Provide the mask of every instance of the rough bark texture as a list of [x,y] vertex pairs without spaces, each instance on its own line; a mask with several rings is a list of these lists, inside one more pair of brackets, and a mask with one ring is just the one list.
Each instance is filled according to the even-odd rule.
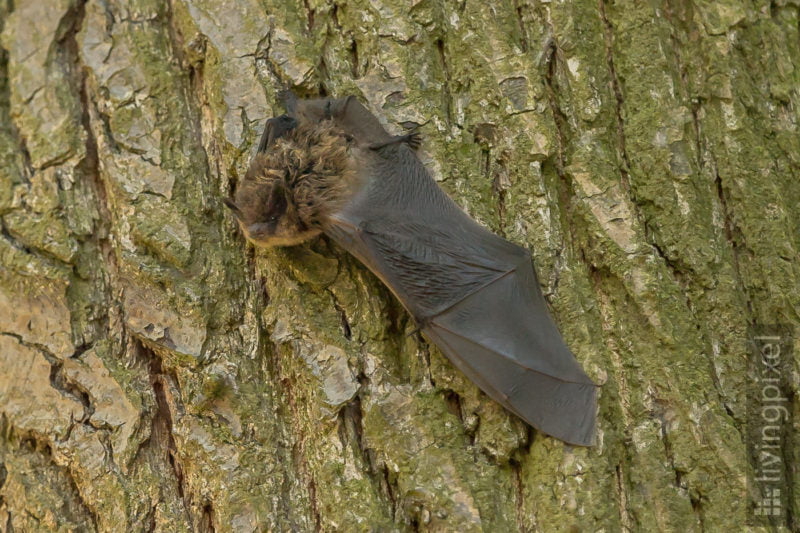
[[[503,2],[421,0],[400,7],[390,0],[289,0],[1,0],[0,10],[0,530],[314,531],[738,531],[746,517],[745,397],[748,325],[800,322],[800,135],[800,5],[795,1],[684,0],[639,2],[518,0]],[[482,394],[414,331],[407,315],[375,277],[325,238],[291,249],[255,250],[246,245],[221,203],[245,169],[265,118],[277,114],[276,93],[292,85],[304,96],[358,94],[395,132],[418,123],[426,139],[421,155],[441,184],[476,220],[531,250],[558,325],[583,366],[601,386],[598,446],[576,449],[534,432]]]

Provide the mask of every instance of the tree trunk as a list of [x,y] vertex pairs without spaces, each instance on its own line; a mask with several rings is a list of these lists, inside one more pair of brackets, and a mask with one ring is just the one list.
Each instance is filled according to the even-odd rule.
[[[0,530],[7,531],[544,531],[737,531],[747,519],[747,332],[764,324],[800,323],[800,135],[800,5],[795,1],[688,0],[643,2],[517,0],[513,2],[368,1],[1,0],[0,76]],[[541,282],[566,342],[600,389],[598,445],[575,448],[535,432],[481,393],[423,338],[392,294],[358,262],[325,238],[294,248],[263,250],[248,246],[222,203],[243,174],[266,118],[279,114],[277,93],[291,86],[302,96],[357,94],[395,133],[419,123],[425,139],[420,155],[444,189],[480,223],[532,251]],[[786,529],[798,527],[800,476],[788,472]],[[797,363],[794,359],[792,406],[798,413]],[[787,445],[782,457],[800,463],[800,451]]]

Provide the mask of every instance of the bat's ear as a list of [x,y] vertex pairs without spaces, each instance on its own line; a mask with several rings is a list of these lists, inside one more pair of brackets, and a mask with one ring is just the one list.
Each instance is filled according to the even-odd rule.
[[282,137],[297,126],[297,120],[285,114],[275,118],[269,119],[266,124],[259,143],[258,152],[264,152],[278,139]]
[[355,138],[358,142],[366,144],[387,142],[393,138],[387,133],[376,117],[354,96],[350,96],[334,101],[332,105],[332,113],[340,127],[346,132]]
[[345,97],[343,103],[339,112],[342,115],[346,115],[351,104],[356,105],[359,103],[357,98],[353,95],[348,95],[350,96]]
[[241,219],[242,214],[240,208],[236,205],[234,201],[226,197],[223,201],[224,205],[228,207],[232,211],[234,215],[237,219]]
[[323,118],[326,119],[339,119],[345,117],[352,102],[356,102],[357,106],[358,100],[354,95],[350,95],[340,99],[328,99],[325,104]]
[[288,115],[293,116],[296,114],[297,106],[298,99],[295,93],[290,89],[286,89],[281,91],[278,95],[279,100],[283,105]]

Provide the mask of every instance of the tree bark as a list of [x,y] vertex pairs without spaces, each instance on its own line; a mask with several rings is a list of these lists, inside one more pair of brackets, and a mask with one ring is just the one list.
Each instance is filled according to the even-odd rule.
[[[0,501],[0,531],[41,531],[737,531],[746,520],[748,463],[745,448],[748,327],[800,323],[800,135],[800,5],[795,1],[686,0],[645,2],[517,0],[510,2],[372,1],[4,0],[0,3]],[[421,124],[422,158],[445,190],[484,226],[532,250],[540,279],[564,338],[600,389],[598,445],[578,449],[537,433],[485,396],[414,330],[408,315],[374,276],[325,237],[291,249],[257,250],[246,244],[222,203],[245,170],[266,118],[280,113],[276,94],[291,86],[302,96],[356,94],[394,131]],[[798,527],[800,478],[793,472],[791,521]],[[798,362],[794,360],[792,409],[798,413]],[[798,449],[783,452],[800,464]]]

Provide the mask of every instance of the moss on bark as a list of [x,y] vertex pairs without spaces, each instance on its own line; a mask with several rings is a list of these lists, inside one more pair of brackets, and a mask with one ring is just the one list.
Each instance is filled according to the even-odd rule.
[[[747,330],[756,324],[800,323],[800,237],[799,7],[796,2],[683,1],[622,3],[609,1],[417,2],[407,9],[382,1],[317,2],[193,0],[0,2],[0,529],[14,530],[427,531],[735,531],[745,521]],[[485,396],[414,331],[410,318],[375,277],[325,238],[291,249],[255,250],[247,246],[221,204],[245,169],[264,120],[278,112],[277,93],[288,85],[304,96],[357,94],[394,131],[419,125],[426,140],[420,154],[444,189],[483,225],[532,250],[541,281],[563,335],[590,376],[601,383],[598,446],[576,449],[534,432]],[[794,412],[798,414],[798,360],[794,360]]]

